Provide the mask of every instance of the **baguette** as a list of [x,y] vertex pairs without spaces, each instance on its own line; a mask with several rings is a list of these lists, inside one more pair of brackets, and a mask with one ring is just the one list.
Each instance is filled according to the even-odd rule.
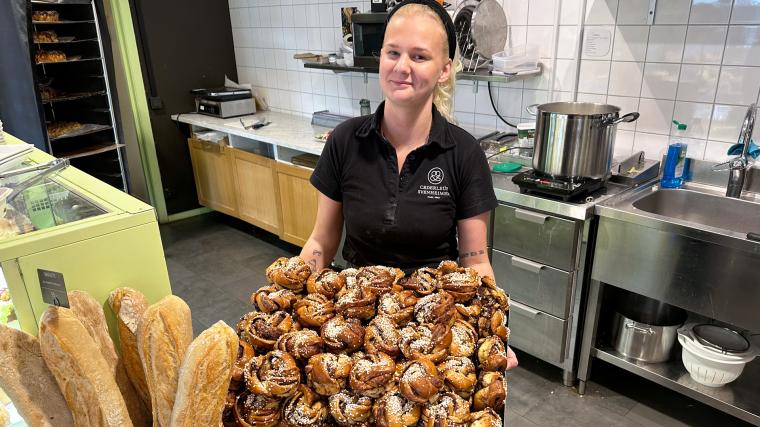
[[76,290],[68,292],[69,305],[73,313],[86,329],[88,333],[100,350],[118,386],[127,407],[133,424],[138,427],[146,427],[152,425],[151,416],[143,404],[127,375],[123,362],[117,353],[113,342],[109,334],[104,313],[100,304],[86,292]]
[[201,333],[190,345],[181,366],[177,391],[171,418],[171,427],[216,426],[221,419],[234,365],[237,358],[238,346],[238,338],[234,330],[223,321],[219,321],[208,329]]
[[138,328],[137,337],[138,348],[151,398],[151,403],[153,418],[153,426],[169,427],[178,383],[180,366],[187,349],[193,338],[191,315],[189,307],[183,300],[175,296],[170,295],[151,306],[144,312]]
[[151,400],[137,346],[136,336],[139,323],[142,316],[149,305],[145,296],[140,292],[134,289],[126,287],[122,287],[114,290],[110,293],[108,302],[115,315],[120,345],[122,359],[128,376],[143,402],[148,412],[151,412]]
[[39,325],[39,337],[42,356],[55,378],[72,413],[75,426],[90,427],[133,426],[127,408],[114,378],[113,374],[94,340],[90,337],[86,328],[76,317],[70,309],[50,305],[43,314]]
[[0,382],[0,386],[8,395],[22,418],[32,427],[67,427],[74,426],[72,415],[57,384],[55,379],[43,360],[39,340],[35,337],[19,330],[0,324]]

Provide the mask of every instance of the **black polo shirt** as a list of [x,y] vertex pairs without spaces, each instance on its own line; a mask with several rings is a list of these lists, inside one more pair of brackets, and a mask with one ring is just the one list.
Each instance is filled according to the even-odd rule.
[[342,203],[346,232],[343,253],[345,259],[357,266],[372,265],[394,266],[409,271],[419,267],[435,265],[446,259],[457,259],[457,220],[469,218],[495,208],[497,204],[488,163],[481,148],[468,132],[450,123],[433,106],[433,118],[428,142],[408,155],[399,174],[395,148],[381,135],[380,128],[384,107],[382,102],[374,114],[350,119],[336,127],[328,139],[310,181],[314,187],[329,198]]

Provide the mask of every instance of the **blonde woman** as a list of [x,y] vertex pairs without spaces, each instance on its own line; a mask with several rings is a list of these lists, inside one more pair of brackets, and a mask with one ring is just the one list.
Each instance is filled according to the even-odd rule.
[[[373,114],[348,120],[336,128],[329,137],[310,182],[320,192],[316,225],[301,254],[314,270],[329,265],[336,253],[344,224],[346,230],[343,257],[354,266],[381,265],[398,267],[409,273],[420,267],[438,265],[441,260],[458,259],[461,265],[474,268],[482,275],[494,276],[487,253],[487,224],[490,212],[497,204],[485,155],[471,135],[452,123],[452,97],[455,79],[456,46],[454,25],[444,8],[434,0],[406,0],[395,8],[389,16],[379,63],[379,83],[386,99]],[[510,368],[518,364],[510,349]]]

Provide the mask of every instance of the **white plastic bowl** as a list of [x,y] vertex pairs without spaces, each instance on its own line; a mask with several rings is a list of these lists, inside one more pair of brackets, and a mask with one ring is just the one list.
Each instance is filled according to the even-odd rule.
[[693,325],[689,325],[678,330],[678,341],[683,346],[682,359],[684,366],[694,381],[700,384],[711,387],[720,387],[737,379],[741,374],[746,364],[755,358],[756,352],[752,350],[742,354],[722,354],[706,347],[694,339],[691,329]]

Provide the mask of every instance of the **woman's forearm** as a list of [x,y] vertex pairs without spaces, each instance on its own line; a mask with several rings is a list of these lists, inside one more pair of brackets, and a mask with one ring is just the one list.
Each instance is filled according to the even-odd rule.
[[313,271],[317,271],[330,265],[337,251],[337,245],[331,245],[322,243],[312,237],[311,236],[304,246],[301,251],[300,256],[310,267]]

